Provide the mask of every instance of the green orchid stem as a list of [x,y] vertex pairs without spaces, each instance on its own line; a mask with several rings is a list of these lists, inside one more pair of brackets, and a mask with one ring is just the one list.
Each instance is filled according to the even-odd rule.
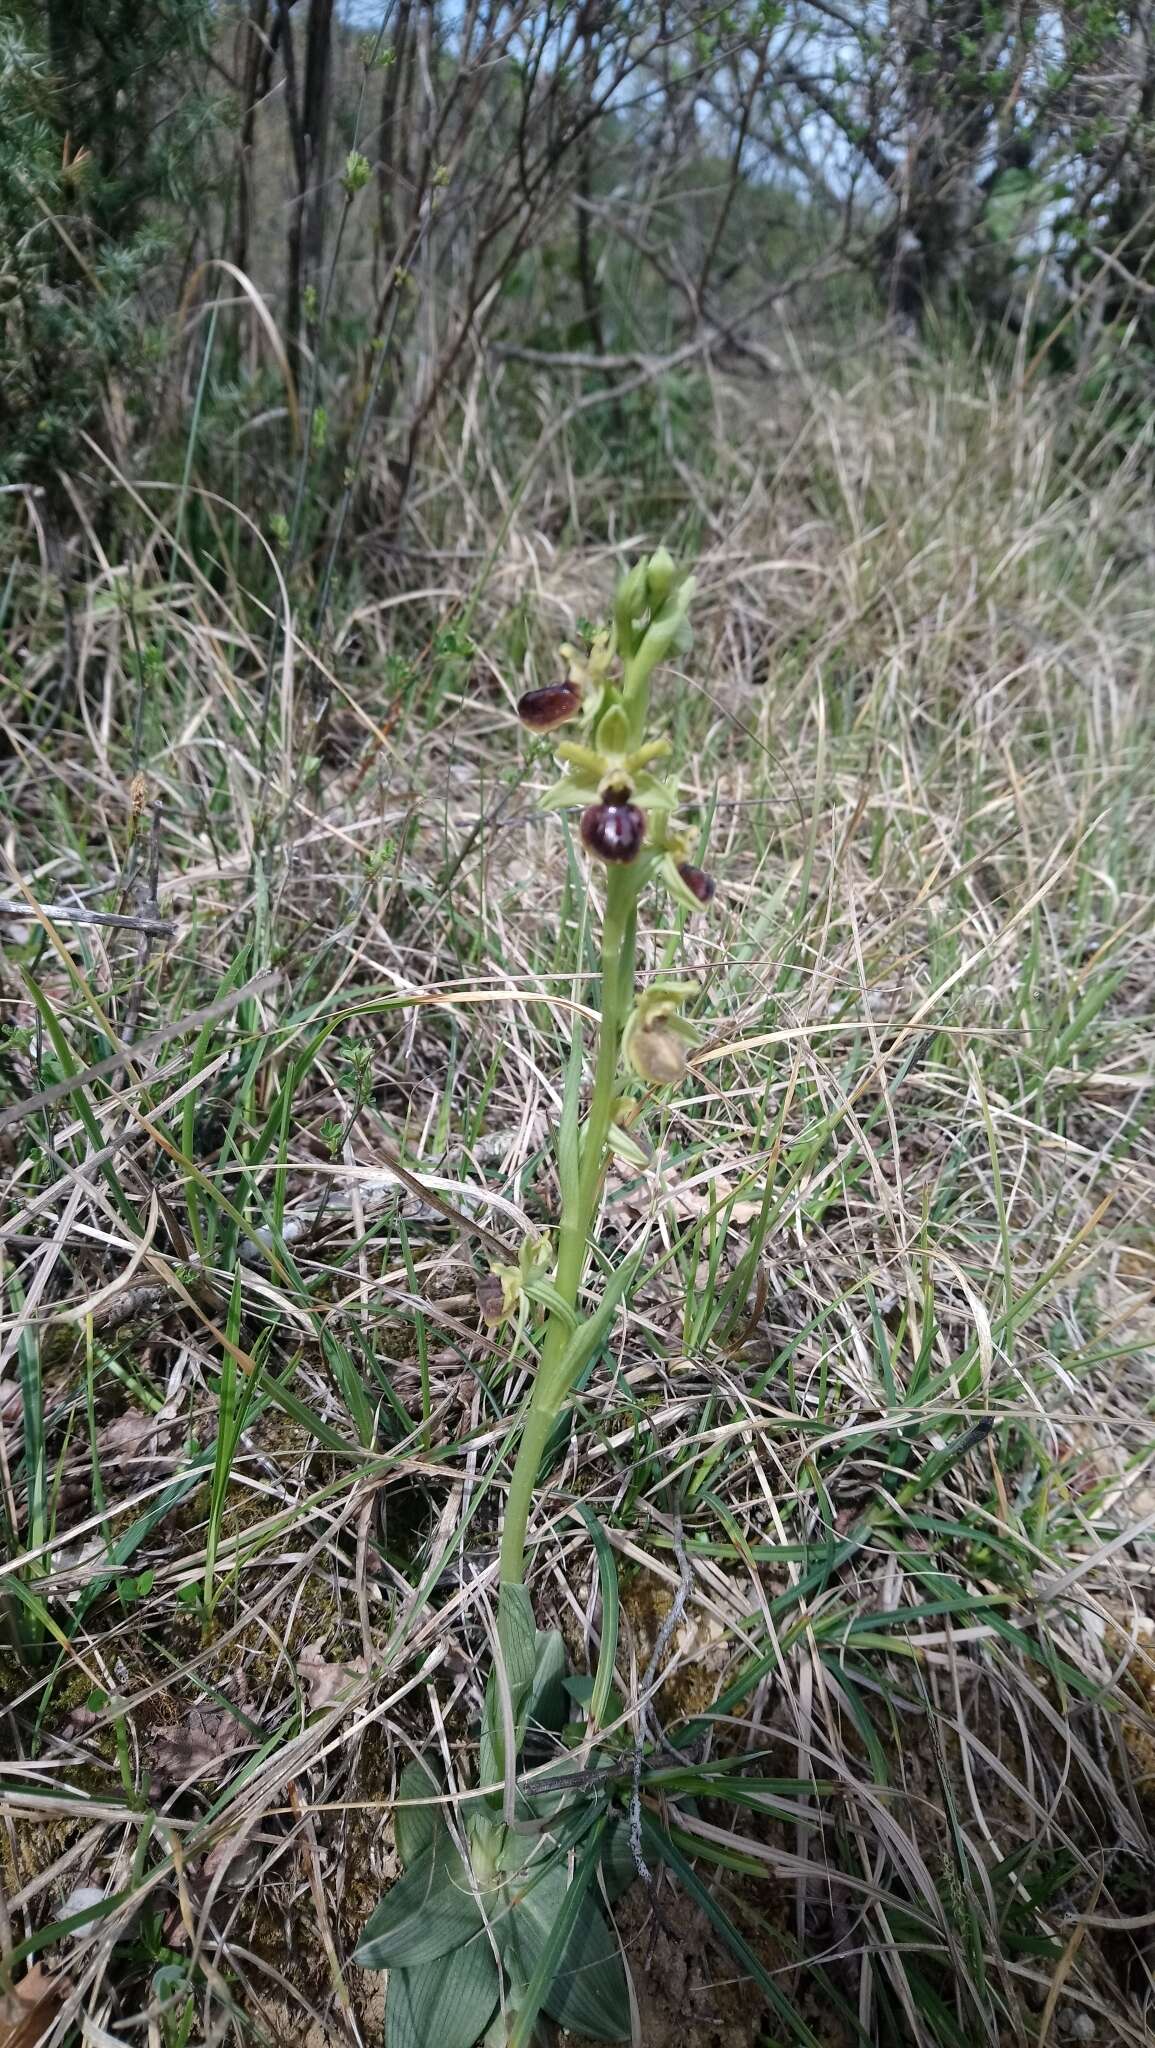
[[[608,868],[606,909],[602,935],[600,1032],[593,1095],[582,1132],[577,1192],[572,1202],[565,1204],[560,1222],[556,1290],[568,1310],[575,1310],[587,1260],[590,1237],[599,1202],[617,1086],[620,1043],[633,992],[639,878],[634,865]],[[548,1321],[541,1357],[525,1419],[507,1501],[500,1555],[500,1576],[502,1584],[523,1584],[527,1524],[542,1460],[552,1430],[571,1391],[572,1371],[565,1357],[571,1326],[556,1312]]]

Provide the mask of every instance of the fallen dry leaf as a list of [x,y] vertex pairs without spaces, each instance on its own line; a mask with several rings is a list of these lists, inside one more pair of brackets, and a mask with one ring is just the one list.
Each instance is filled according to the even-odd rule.
[[155,1447],[157,1432],[155,1415],[129,1410],[112,1420],[101,1429],[98,1436],[98,1449],[102,1466],[105,1461],[140,1456],[146,1446]]
[[746,1199],[731,1200],[731,1188],[720,1176],[715,1176],[709,1181],[688,1189],[676,1187],[671,1191],[673,1208],[680,1219],[687,1219],[712,1213],[721,1220],[724,1211],[728,1225],[742,1226],[753,1221],[761,1214],[763,1202]]
[[366,1675],[366,1664],[363,1656],[341,1663],[329,1662],[323,1657],[321,1643],[317,1642],[304,1648],[297,1659],[297,1671],[308,1692],[310,1710],[315,1712],[327,1707],[337,1700],[360,1678]]
[[204,1859],[203,1872],[209,1880],[219,1876],[221,1887],[234,1888],[246,1885],[251,1882],[260,1866],[260,1848],[251,1840],[252,1830],[248,1828],[225,1836]]
[[62,1979],[52,1977],[39,1963],[35,1963],[15,1985],[11,1993],[0,1995],[0,2048],[35,2048],[47,2032],[63,2001],[66,1988]]
[[156,1742],[151,1761],[152,1776],[155,1782],[187,1785],[209,1776],[247,1739],[242,1725],[230,1712],[222,1711],[193,1711],[183,1726],[170,1730]]
[[112,2034],[86,2014],[82,2022],[82,2040],[85,2048],[129,2048],[129,2044],[120,2037]]
[[[146,1461],[149,1467],[158,1464],[166,1468],[175,1462],[174,1439],[180,1427],[179,1417],[167,1407],[152,1414],[133,1409],[127,1410],[106,1424],[98,1434],[98,1452],[102,1468],[128,1462]],[[133,1478],[144,1479],[148,1472],[137,1472]]]
[[96,1568],[107,1569],[109,1555],[108,1546],[103,1536],[94,1535],[82,1541],[72,1544],[65,1544],[55,1552],[53,1559],[53,1587],[55,1592],[76,1586],[83,1587],[96,1575]]
[[[724,1216],[728,1226],[740,1227],[754,1221],[762,1212],[762,1200],[732,1199],[734,1191],[722,1175],[715,1174],[686,1188],[671,1176],[664,1177],[658,1198],[661,1206],[677,1220],[688,1222],[711,1214],[720,1224]],[[642,1215],[653,1210],[653,1198],[645,1183],[631,1182],[620,1173],[612,1177],[624,1191],[614,1197],[632,1214]]]

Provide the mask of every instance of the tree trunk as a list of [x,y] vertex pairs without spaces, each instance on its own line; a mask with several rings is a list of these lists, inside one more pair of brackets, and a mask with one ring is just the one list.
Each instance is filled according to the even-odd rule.
[[409,75],[412,67],[411,0],[400,0],[392,46],[393,57],[385,72],[382,90],[378,156],[378,215],[383,278],[387,277],[396,260],[408,226],[408,212],[402,196],[410,157],[405,112]]
[[291,0],[278,0],[278,28],[285,78],[286,115],[295,174],[296,196],[289,210],[287,236],[285,337],[293,372],[298,373],[303,297],[302,263],[303,251],[303,213],[307,185],[308,163],[296,75],[296,55],[290,16]]
[[243,57],[241,69],[241,117],[237,156],[237,210],[232,241],[232,260],[241,271],[248,271],[254,200],[253,160],[256,118],[267,42],[269,0],[252,0],[241,26]]
[[332,68],[332,35],[334,0],[310,0],[306,37],[306,58],[302,113],[308,180],[304,200],[303,243],[303,265],[306,285],[319,292],[324,249]]
[[576,270],[582,302],[585,329],[590,346],[600,355],[605,355],[606,347],[600,289],[592,247],[593,151],[594,123],[587,119],[596,89],[597,67],[596,26],[590,8],[582,28],[582,74],[587,122],[578,146],[576,193]]

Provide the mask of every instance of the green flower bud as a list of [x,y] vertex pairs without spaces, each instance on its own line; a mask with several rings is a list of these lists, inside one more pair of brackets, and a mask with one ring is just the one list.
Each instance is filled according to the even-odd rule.
[[617,650],[622,659],[628,659],[633,654],[638,636],[633,622],[646,611],[649,603],[646,584],[646,564],[638,563],[619,582],[614,603],[614,619]]
[[676,564],[668,551],[663,545],[651,556],[646,567],[646,590],[651,610],[655,614],[662,608],[674,586],[677,575]]
[[652,667],[665,660],[671,652],[685,653],[692,643],[692,633],[683,603],[683,595],[692,589],[692,579],[688,579],[679,589],[675,601],[650,623],[644,635],[643,643],[648,661]]

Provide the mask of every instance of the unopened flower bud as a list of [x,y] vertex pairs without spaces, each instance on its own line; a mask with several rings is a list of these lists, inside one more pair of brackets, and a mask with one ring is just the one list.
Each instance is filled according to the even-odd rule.
[[646,566],[646,588],[651,608],[655,612],[661,608],[670,592],[676,577],[676,565],[668,550],[661,546],[650,558]]
[[547,732],[579,715],[582,701],[581,693],[576,684],[568,681],[531,690],[520,697],[517,707],[518,716],[522,723],[535,732]]
[[634,620],[645,612],[648,606],[645,562],[638,562],[619,582],[614,601],[615,636],[617,652],[623,660],[628,660],[634,651],[636,640]]
[[682,881],[701,905],[706,907],[712,901],[716,893],[716,883],[714,877],[707,872],[689,862],[677,862],[677,871]]
[[583,813],[580,826],[581,838],[588,852],[607,862],[628,864],[638,856],[645,835],[646,823],[644,811],[630,801],[628,790],[610,790],[603,801],[589,805]]

